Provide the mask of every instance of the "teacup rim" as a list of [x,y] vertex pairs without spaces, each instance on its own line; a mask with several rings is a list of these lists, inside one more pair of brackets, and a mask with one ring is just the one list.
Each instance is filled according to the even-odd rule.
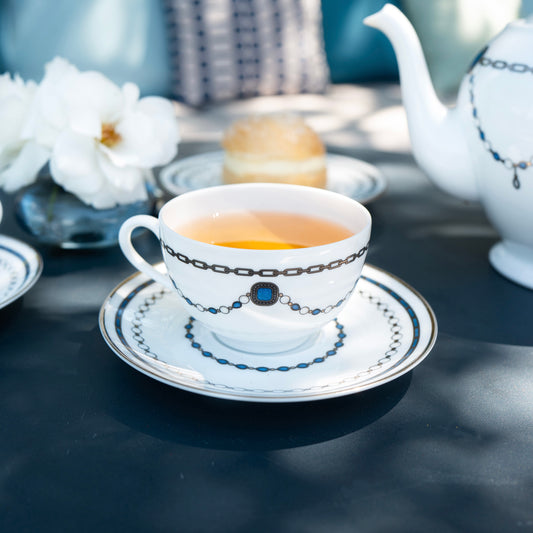
[[[364,205],[352,198],[333,191],[308,186],[279,183],[240,183],[238,184],[224,184],[186,192],[171,199],[163,205],[158,216],[160,223],[178,238],[190,243],[194,243],[199,249],[212,250],[223,248],[226,253],[236,254],[241,253],[258,256],[266,255],[283,257],[288,253],[302,255],[306,253],[329,249],[333,246],[338,247],[346,246],[351,241],[357,242],[367,232],[372,228],[372,218],[370,213]],[[297,191],[303,188],[315,194],[323,194],[341,199],[355,205],[364,216],[365,224],[360,230],[349,237],[330,243],[302,248],[282,249],[256,249],[225,247],[192,239],[181,234],[169,226],[164,219],[164,212],[169,209],[171,204],[183,201],[183,196],[199,196],[212,193],[223,188],[229,188],[258,189],[280,189]]]

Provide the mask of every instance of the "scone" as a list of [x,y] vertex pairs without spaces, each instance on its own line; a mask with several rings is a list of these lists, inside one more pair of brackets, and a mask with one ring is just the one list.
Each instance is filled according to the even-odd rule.
[[278,114],[276,115],[255,115],[236,121],[226,131],[221,142],[225,152],[223,171],[223,182],[227,184],[250,182],[264,182],[285,183],[319,187],[326,187],[326,162],[324,145],[318,135],[299,116],[291,114]]

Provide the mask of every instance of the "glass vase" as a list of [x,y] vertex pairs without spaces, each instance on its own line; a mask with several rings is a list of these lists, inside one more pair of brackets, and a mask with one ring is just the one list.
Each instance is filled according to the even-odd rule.
[[148,199],[106,209],[97,209],[84,203],[74,195],[66,191],[49,178],[41,178],[36,182],[23,190],[15,197],[15,216],[21,227],[41,243],[67,249],[87,249],[113,246],[118,243],[118,232],[123,222],[129,217],[139,214],[152,214],[155,207],[154,189],[148,184]]

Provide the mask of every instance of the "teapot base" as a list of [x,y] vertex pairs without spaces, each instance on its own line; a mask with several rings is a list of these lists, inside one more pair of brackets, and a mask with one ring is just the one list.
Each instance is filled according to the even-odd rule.
[[533,290],[533,249],[523,245],[509,241],[503,241],[499,242],[492,247],[489,253],[489,260],[494,269],[505,277],[518,284],[529,289]]

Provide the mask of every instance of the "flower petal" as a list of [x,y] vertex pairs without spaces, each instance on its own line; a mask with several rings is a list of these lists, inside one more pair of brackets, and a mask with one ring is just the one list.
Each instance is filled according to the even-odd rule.
[[0,77],[0,115],[1,119],[0,136],[0,150],[7,145],[20,142],[22,139],[21,133],[37,88],[33,82],[25,84],[19,76],[15,76],[12,80],[9,74],[5,74]]
[[100,139],[102,132],[102,121],[98,113],[92,108],[86,105],[72,103],[69,109],[69,127],[75,132],[94,139]]
[[148,198],[142,169],[129,167],[117,168],[102,149],[103,145],[92,139],[67,130],[58,137],[50,162],[50,168],[53,179],[68,191],[74,194],[84,202],[99,209],[108,208],[118,204],[125,204]]
[[21,98],[14,95],[0,99],[0,113],[2,124],[0,128],[0,147],[20,140],[20,135],[24,121],[26,116],[27,108],[26,102]]
[[0,173],[0,185],[8,192],[12,192],[31,183],[35,180],[40,169],[44,166],[50,155],[49,150],[31,141],[24,143],[18,155],[7,169]]
[[132,191],[137,189],[139,185],[144,184],[144,175],[142,169],[134,167],[116,167],[105,153],[99,152],[97,155],[97,159],[99,167],[107,179],[107,180],[115,189],[125,191]]
[[122,140],[116,145],[112,147],[110,157],[114,160],[117,165],[144,166],[146,167],[151,165],[145,163],[146,156],[145,154],[157,140],[154,129],[153,120],[148,116],[141,113],[134,112],[129,114],[115,127]]
[[46,83],[56,84],[62,80],[72,75],[79,73],[78,69],[67,60],[61,57],[57,56],[45,65],[45,75],[42,80],[41,84]]
[[158,148],[150,155],[153,159],[150,166],[153,166],[166,164],[176,156],[180,139],[179,128],[174,106],[168,100],[158,97],[147,97],[140,100],[137,106],[137,110],[150,116],[155,123],[154,130],[156,138],[153,148]]
[[123,97],[124,101],[124,113],[127,113],[136,104],[139,99],[140,93],[139,87],[135,84],[130,82],[123,85],[122,90]]
[[97,72],[90,71],[81,73],[70,80],[68,95],[66,95],[66,99],[69,112],[83,107],[93,112],[101,122],[114,123],[120,119],[123,107],[123,96],[119,87],[103,75]]
[[96,157],[97,141],[67,130],[60,134],[55,144],[50,161],[50,168],[53,179],[67,190],[73,193],[81,198],[85,194],[90,194],[99,190],[105,178],[102,174],[98,165]]
[[158,97],[152,96],[154,97],[145,97],[140,100],[137,104],[136,109],[141,112],[145,113],[152,116],[160,115],[164,117],[175,117],[176,115],[174,107],[172,103],[168,100],[164,98]]
[[115,162],[149,168],[165,164],[174,158],[177,153],[177,147],[179,140],[179,130],[173,107],[168,100],[156,97],[142,98],[137,104],[132,112],[127,114],[117,125],[116,129],[122,138],[121,142],[112,148],[113,155],[111,156]]
[[68,90],[69,80],[79,75],[79,71],[67,61],[61,58],[56,58],[45,66],[45,74],[35,93],[29,112],[21,134],[24,139],[33,139],[51,149],[59,133],[67,125],[67,115],[64,97]]
[[118,204],[127,204],[147,199],[147,193],[144,174],[141,169],[130,167],[119,168],[113,165],[107,156],[102,152],[98,152],[97,157],[102,173],[106,176],[105,185],[92,200],[92,205],[98,208],[103,208]]

